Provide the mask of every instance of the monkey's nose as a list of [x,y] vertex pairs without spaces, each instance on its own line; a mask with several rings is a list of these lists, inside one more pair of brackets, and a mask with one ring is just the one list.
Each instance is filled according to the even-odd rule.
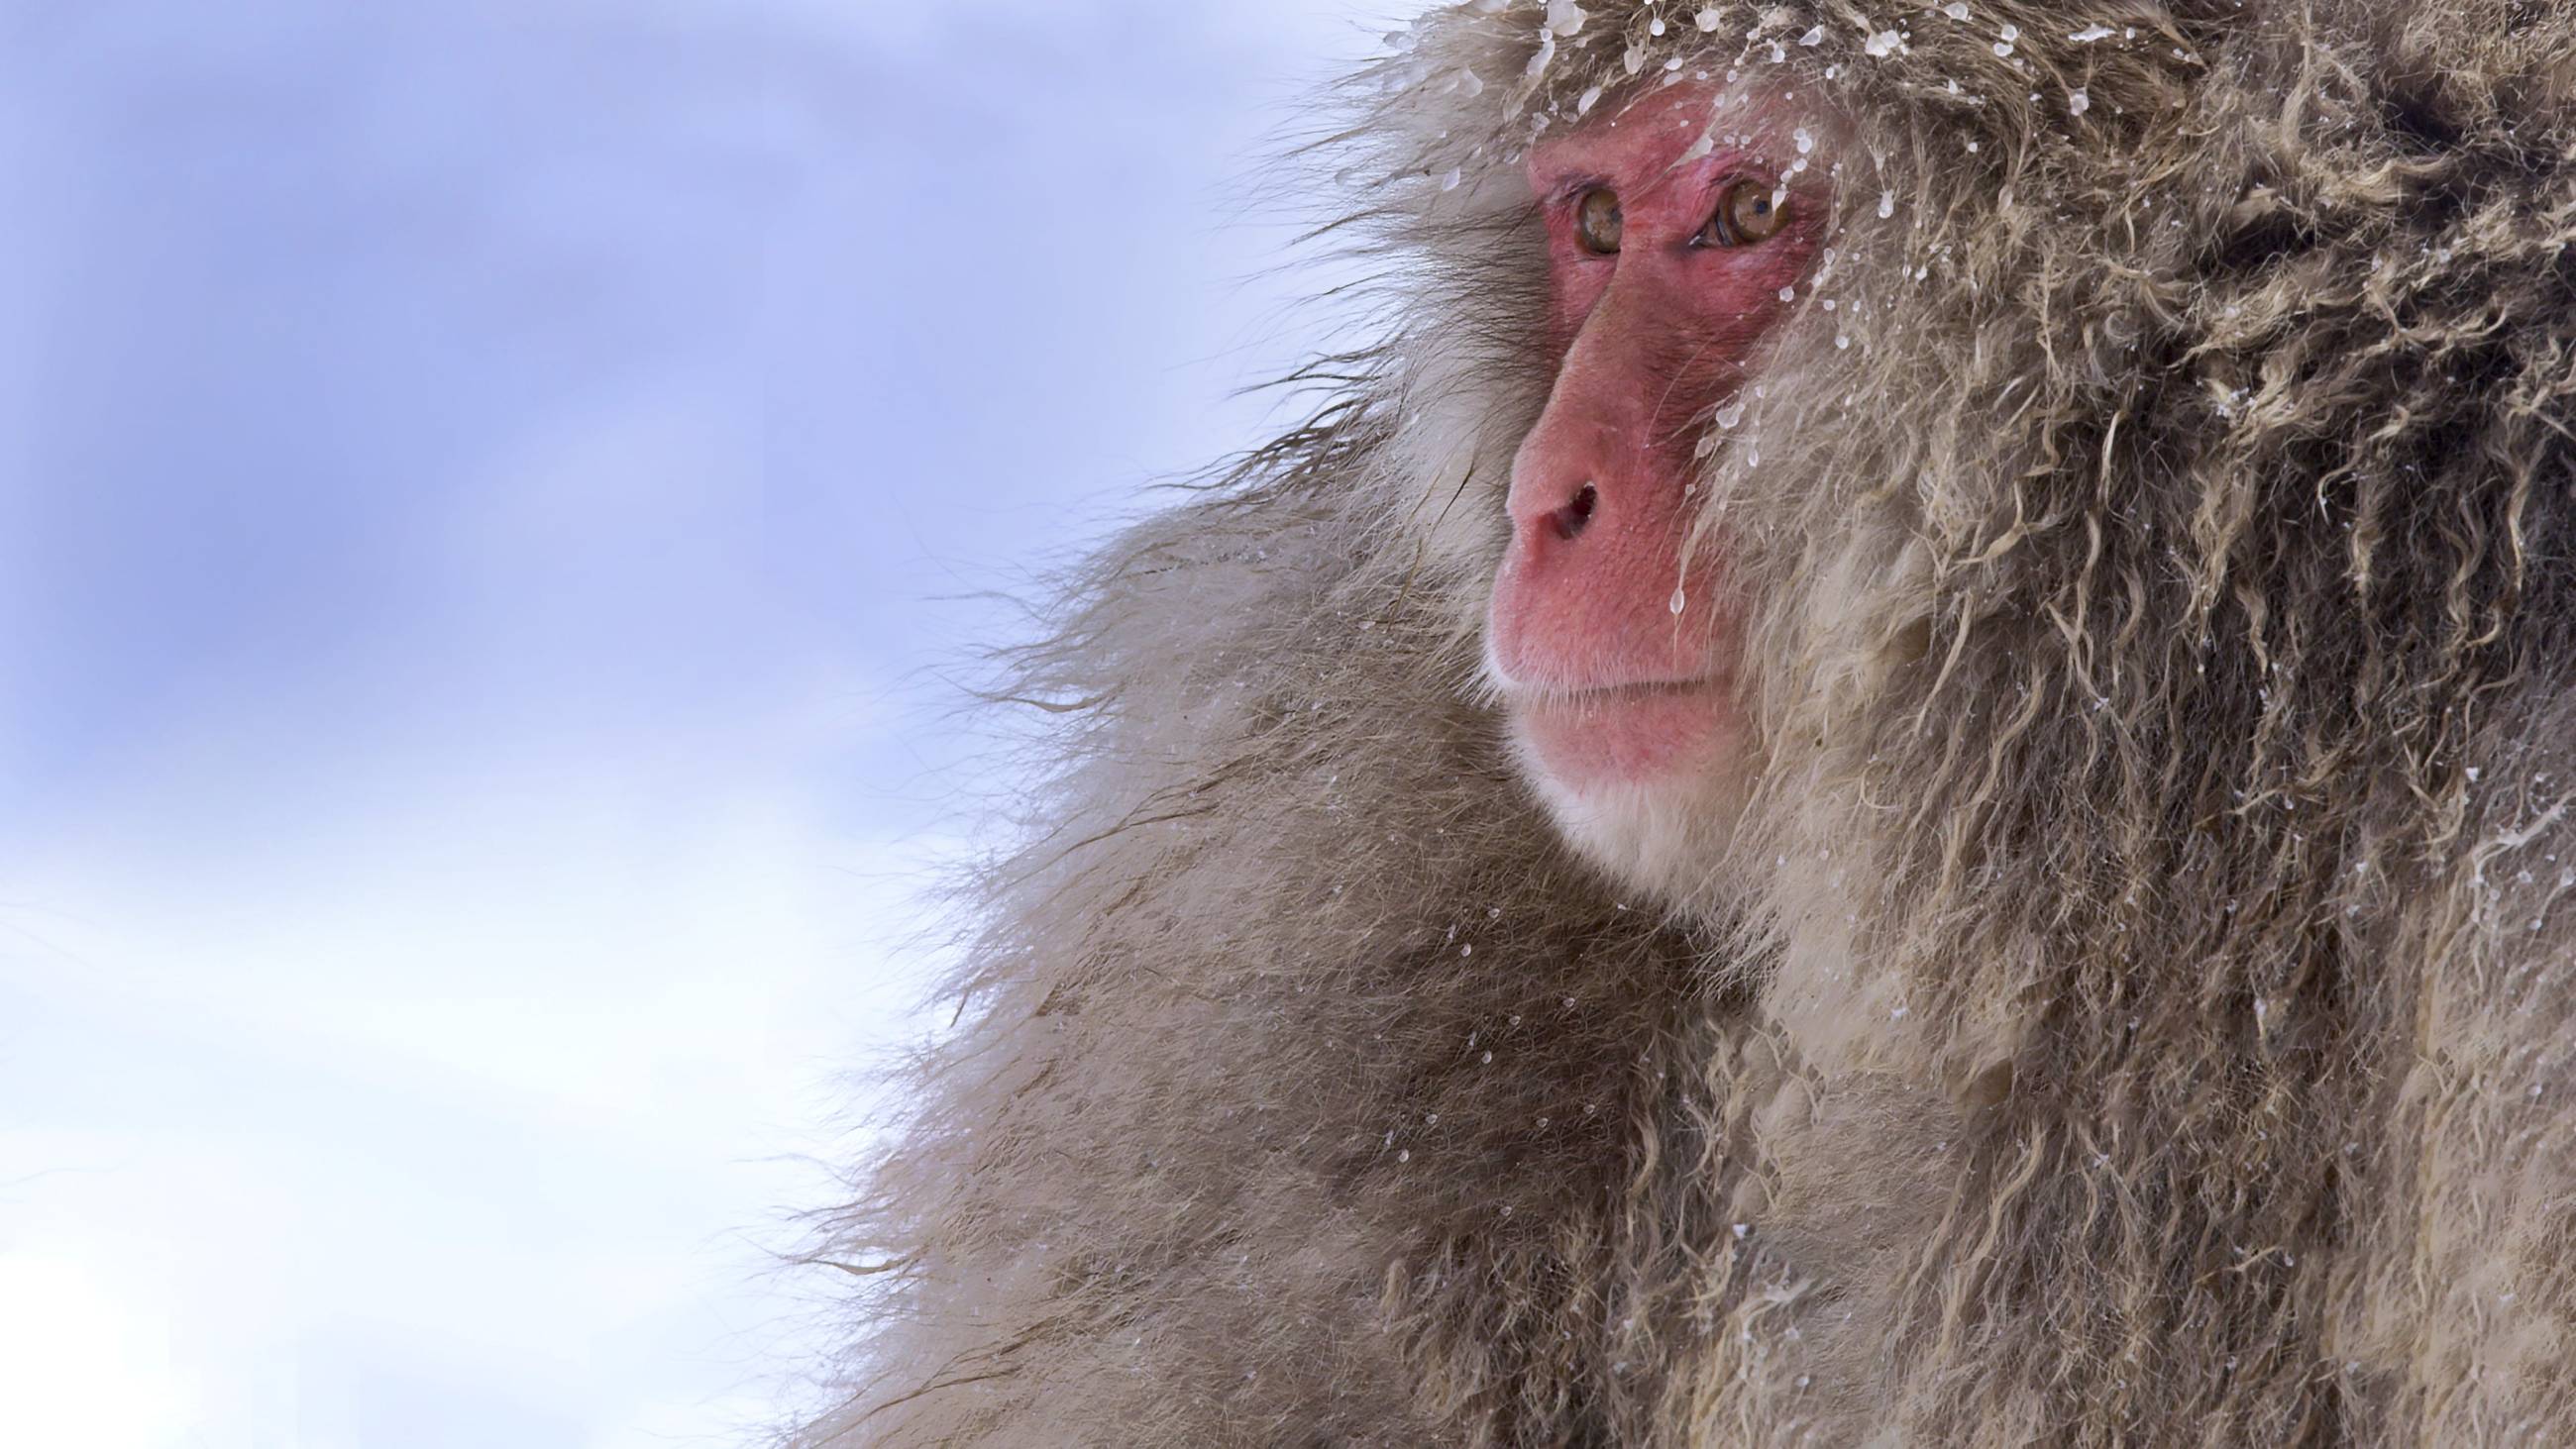
[[1547,516],[1547,521],[1559,539],[1572,542],[1588,525],[1598,504],[1598,490],[1592,482],[1586,481],[1580,486],[1573,499]]

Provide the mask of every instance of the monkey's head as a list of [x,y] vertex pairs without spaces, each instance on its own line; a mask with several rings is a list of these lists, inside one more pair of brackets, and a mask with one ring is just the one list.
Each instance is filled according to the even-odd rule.
[[[2340,519],[2256,546],[2241,519],[2312,519],[2281,500],[2317,494],[2304,442],[2363,426],[2331,410],[2370,388],[2302,393],[2296,428],[2257,408],[2327,354],[2271,349],[2335,287],[2356,330],[2384,325],[2390,261],[2361,219],[2333,249],[2283,188],[2296,160],[2205,56],[2248,18],[2230,5],[2104,21],[2079,5],[1941,5],[1900,16],[1791,5],[1459,0],[1401,36],[1372,97],[1368,222],[1388,241],[1393,322],[1371,404],[1374,496],[1348,505],[1352,536],[1390,559],[1370,579],[1380,598],[1411,600],[1444,675],[1472,664],[1511,762],[1576,852],[1617,881],[1622,900],[1773,937],[1794,917],[1849,921],[1854,891],[1959,890],[2027,820],[2004,816],[2114,757],[2144,780],[2168,773],[2146,719],[2198,742],[2212,715],[2260,717],[2279,645],[2200,657],[2255,626],[2225,619],[2242,569],[2303,560],[2301,577],[2330,578],[2353,547]],[[2341,97],[2356,169],[2404,164],[2367,96]]]
[[1772,96],[1686,82],[1636,98],[1530,150],[1524,167],[1545,242],[1544,354],[1554,374],[1542,413],[1517,446],[1508,487],[1509,544],[1494,579],[1486,628],[1485,666],[1504,703],[1518,764],[1576,847],[1633,885],[1674,900],[1697,894],[1757,766],[1737,695],[1744,634],[1726,527],[1700,506],[1699,473],[1712,427],[1738,418],[1737,395],[1752,386],[1764,347],[1814,268],[1826,227],[1821,140]]

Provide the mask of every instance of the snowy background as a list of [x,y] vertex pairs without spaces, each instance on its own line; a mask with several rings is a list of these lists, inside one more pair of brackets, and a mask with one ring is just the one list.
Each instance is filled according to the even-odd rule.
[[1255,440],[1274,405],[1231,395],[1314,342],[1274,219],[1230,208],[1315,81],[1375,47],[1383,2],[1162,0],[261,0],[0,4],[0,1369],[0,1443],[97,1449],[531,1449],[736,1443],[794,1401],[805,1305],[763,1265],[824,1184],[809,1154],[846,1155],[839,1073],[902,1033],[932,953],[913,941],[924,869],[955,849],[962,755],[939,670],[1010,619],[971,590],[1008,586],[1136,503],[1138,484]]

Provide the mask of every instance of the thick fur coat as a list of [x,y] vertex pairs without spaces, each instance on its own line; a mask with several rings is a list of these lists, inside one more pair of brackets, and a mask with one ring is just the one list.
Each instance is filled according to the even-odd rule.
[[[1889,6],[1477,2],[1440,10],[1349,92],[1349,232],[1380,264],[1385,332],[1321,369],[1340,391],[1321,416],[1100,555],[1002,692],[1061,710],[1061,767],[1028,840],[981,877],[959,1026],[898,1089],[913,1112],[832,1226],[834,1261],[861,1274],[845,1401],[800,1441],[908,1446],[2576,1444],[2576,398],[2576,5],[2563,0],[1994,0]],[[1738,412],[1708,419],[1703,496],[1742,587],[1760,783],[1740,825],[1661,842],[1686,875],[1640,891],[1572,855],[1514,773],[1476,664],[1510,458],[1547,385],[1532,335],[1544,273],[1517,161],[1535,136],[1669,77],[1736,71],[1784,91],[1833,135],[1833,247]]]

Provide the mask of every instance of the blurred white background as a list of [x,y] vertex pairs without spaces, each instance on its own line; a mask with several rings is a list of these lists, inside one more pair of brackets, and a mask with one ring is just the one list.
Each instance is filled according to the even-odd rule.
[[970,590],[1012,587],[1140,502],[1138,485],[1258,440],[1276,405],[1234,390],[1290,365],[1316,340],[1278,224],[1230,205],[1336,63],[1376,51],[1383,2],[1158,0],[266,0],[0,4],[0,1444],[98,1449],[538,1448],[742,1442],[794,1405],[816,1325],[764,1262],[830,1185],[807,1155],[849,1156],[847,1069],[901,1035],[937,951],[917,941],[924,869],[954,854],[973,765],[940,671],[1030,626]]

